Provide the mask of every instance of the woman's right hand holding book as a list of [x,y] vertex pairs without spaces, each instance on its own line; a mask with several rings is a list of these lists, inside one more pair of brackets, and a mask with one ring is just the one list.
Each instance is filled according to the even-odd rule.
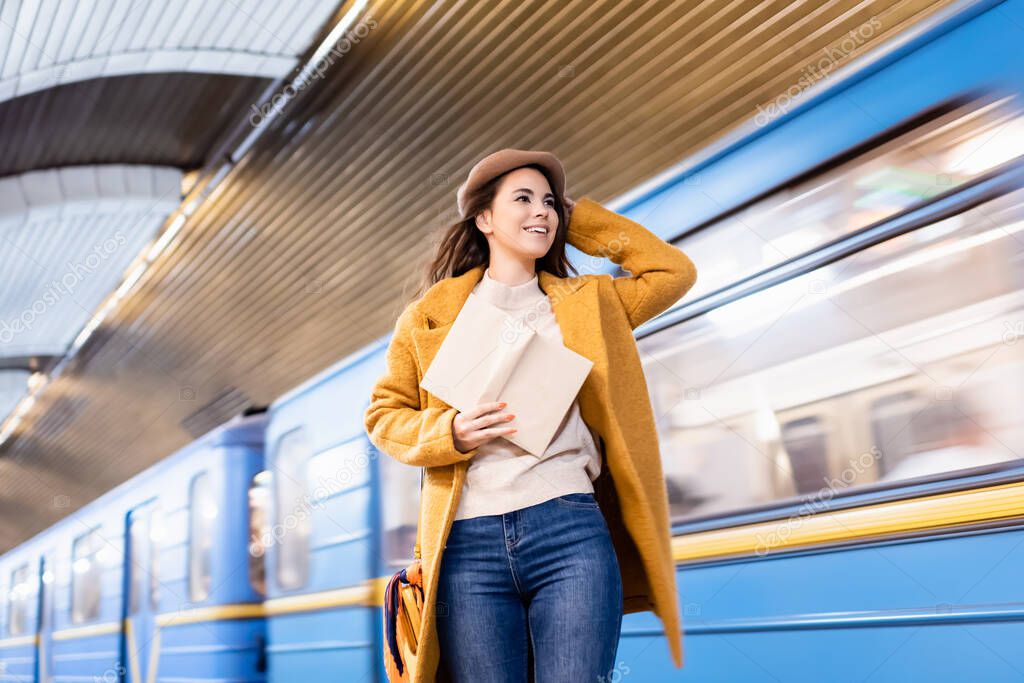
[[503,402],[492,402],[478,405],[468,412],[459,412],[452,422],[453,442],[459,451],[465,453],[498,437],[514,433],[516,428],[491,426],[514,419],[515,415],[501,411],[508,405]]

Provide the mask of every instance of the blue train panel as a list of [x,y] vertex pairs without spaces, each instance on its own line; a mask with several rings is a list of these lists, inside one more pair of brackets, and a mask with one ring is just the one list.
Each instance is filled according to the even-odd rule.
[[271,408],[267,437],[267,466],[274,479],[274,516],[266,554],[268,579],[267,625],[270,642],[267,652],[270,681],[307,681],[325,671],[349,671],[354,679],[373,680],[379,651],[375,625],[378,610],[373,594],[378,565],[376,452],[366,439],[362,418],[376,375],[363,352],[326,371],[278,400]]

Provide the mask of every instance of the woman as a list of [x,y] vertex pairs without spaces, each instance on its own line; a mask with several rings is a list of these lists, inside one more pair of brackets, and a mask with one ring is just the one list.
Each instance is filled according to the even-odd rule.
[[[447,230],[428,269],[426,291],[401,312],[387,352],[388,370],[374,388],[364,422],[372,443],[401,462],[425,468],[416,557],[422,556],[425,605],[415,681],[547,682],[612,680],[618,664],[614,661],[623,614],[651,610],[661,618],[675,666],[682,666],[681,635],[666,493],[652,411],[632,329],[676,303],[697,280],[691,259],[640,225],[585,197],[575,204],[565,197],[563,167],[554,154],[505,148],[475,164],[456,196],[461,220]],[[511,407],[488,402],[462,414],[418,385],[470,292],[594,362],[591,371],[542,457],[535,458],[502,437],[513,433]],[[571,274],[564,250],[566,241],[591,256],[609,258],[632,274],[628,277]]]

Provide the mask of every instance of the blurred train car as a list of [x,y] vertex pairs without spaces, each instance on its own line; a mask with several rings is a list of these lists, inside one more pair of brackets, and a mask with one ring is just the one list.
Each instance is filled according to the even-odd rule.
[[[1018,49],[1024,2],[964,3],[854,70],[803,94],[781,98],[747,131],[678,173],[674,188],[655,187],[630,197],[628,209],[650,226],[671,225],[701,272],[686,302],[636,331],[659,427],[675,540],[688,666],[678,675],[667,667],[662,645],[625,637],[618,658],[631,680],[734,681],[1024,681],[1024,593],[1017,578],[1024,560],[1024,424],[1022,420],[1024,239],[1024,54]],[[627,616],[622,635],[654,628]]]
[[[374,352],[355,355],[277,400],[270,408],[267,436],[268,508],[265,526],[256,537],[265,548],[267,596],[265,610],[269,640],[268,652],[269,680],[280,681],[326,680],[344,680],[374,680],[376,662],[380,660],[379,617],[382,589],[375,577],[380,576],[380,483],[376,466],[380,458],[366,437],[362,416],[379,369]],[[390,498],[388,507],[407,504],[404,499]]]
[[[626,614],[612,681],[805,682],[1024,680],[1024,591],[1018,578],[1024,561],[1024,389],[1024,252],[1024,53],[1019,49],[1024,1],[961,3],[844,71],[772,104],[734,135],[611,205],[682,247],[699,266],[699,281],[681,304],[636,330],[658,426],[672,518],[687,667],[673,669],[658,621],[651,613]],[[173,541],[157,544],[161,579],[189,597],[192,573],[211,567],[210,596],[196,604],[161,592],[156,616],[158,680],[257,679],[260,663],[251,645],[266,627],[266,677],[271,681],[382,680],[380,598],[383,580],[410,560],[418,515],[419,472],[378,453],[367,441],[361,422],[372,385],[384,371],[385,337],[276,400],[267,417],[265,471],[254,448],[231,480],[230,497],[211,469],[216,523],[215,552],[193,565],[185,490],[177,498],[155,473],[131,482],[0,559],[0,582],[6,597],[0,634],[3,680],[32,680],[33,670],[97,676],[95,664],[128,662],[128,632],[152,632],[123,606],[117,542],[109,572],[98,568],[103,542],[80,540],[90,528],[123,539],[134,508],[155,497],[178,516]],[[178,454],[156,468],[181,483],[212,460]],[[202,657],[245,662],[246,674],[211,673]],[[72,565],[103,593],[69,590]],[[240,628],[215,648],[204,628]],[[169,645],[185,657],[170,673]],[[175,607],[196,626],[170,621]],[[106,507],[132,490],[131,502]]]
[[262,560],[251,560],[248,494],[263,464],[264,415],[245,416],[215,430],[104,495],[0,558],[1,681],[122,681],[223,680],[256,682],[265,680],[265,631],[262,616]]

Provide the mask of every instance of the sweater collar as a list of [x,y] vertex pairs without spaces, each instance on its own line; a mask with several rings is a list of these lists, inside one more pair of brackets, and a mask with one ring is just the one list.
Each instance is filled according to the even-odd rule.
[[527,307],[546,297],[539,287],[539,280],[536,274],[529,280],[523,283],[515,285],[509,285],[492,278],[488,267],[473,291],[485,300],[498,308],[507,309],[517,309]]

